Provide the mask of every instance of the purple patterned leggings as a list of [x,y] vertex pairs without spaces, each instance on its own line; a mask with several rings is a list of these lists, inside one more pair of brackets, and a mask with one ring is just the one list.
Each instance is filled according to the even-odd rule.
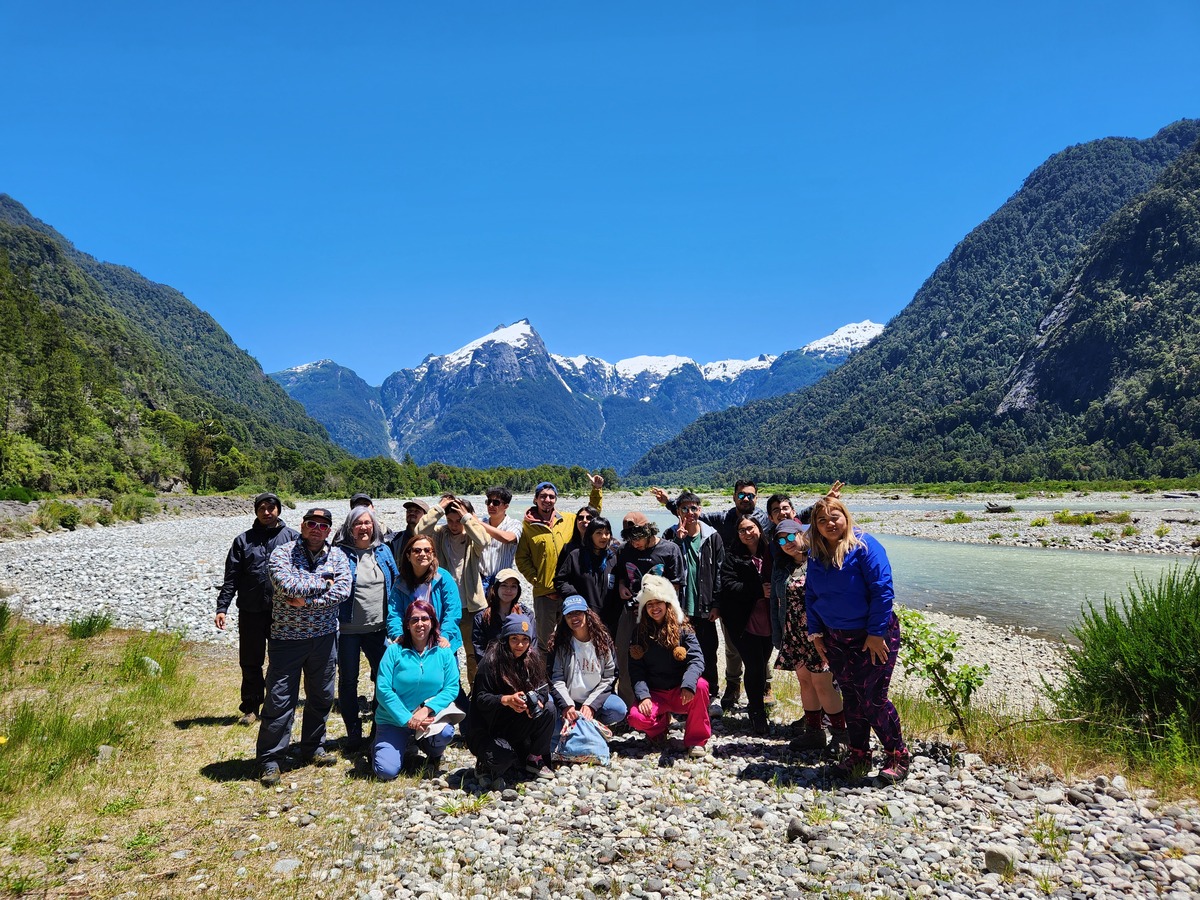
[[842,693],[847,724],[849,747],[868,751],[870,742],[870,729],[874,730],[885,751],[894,752],[905,750],[898,713],[887,695],[900,644],[900,630],[898,618],[894,614],[884,637],[888,650],[887,662],[882,665],[874,663],[869,652],[863,649],[866,632],[829,631],[825,635],[825,645],[830,667]]

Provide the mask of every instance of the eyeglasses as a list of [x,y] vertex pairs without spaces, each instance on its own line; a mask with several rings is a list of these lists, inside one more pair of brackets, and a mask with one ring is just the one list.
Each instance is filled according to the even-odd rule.
[[486,506],[501,506],[505,503],[500,499],[496,498],[486,499]]
[[430,548],[414,548],[409,551],[409,555],[432,555],[434,551]]
[[427,623],[431,622],[431,618],[428,616],[410,616],[408,620],[410,624],[415,623]]
[[778,537],[778,542],[781,547],[786,546],[787,544],[795,542],[799,540],[799,536],[795,533],[787,533]]
[[697,505],[680,506],[678,511],[685,513],[689,513],[694,514],[700,511],[701,507]]
[[747,492],[743,491],[737,493],[737,499],[741,500],[752,499],[756,499],[757,494],[753,492]]
[[738,528],[738,532],[744,534],[754,533],[758,531],[757,527],[748,525],[746,526]]
[[319,531],[329,531],[331,527],[330,524],[312,520],[306,520],[304,524],[308,526],[311,529]]

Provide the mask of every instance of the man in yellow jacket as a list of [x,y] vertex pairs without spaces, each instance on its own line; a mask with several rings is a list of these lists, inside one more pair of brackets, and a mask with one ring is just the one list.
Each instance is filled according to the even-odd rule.
[[[546,481],[537,485],[534,492],[534,505],[526,512],[517,548],[515,562],[519,572],[532,584],[534,596],[534,608],[539,645],[545,648],[558,623],[562,598],[554,590],[554,578],[562,549],[571,539],[576,527],[576,513],[561,513],[556,510],[557,490],[553,483]],[[601,510],[603,478],[598,475],[590,475],[592,486],[589,498],[589,505]]]

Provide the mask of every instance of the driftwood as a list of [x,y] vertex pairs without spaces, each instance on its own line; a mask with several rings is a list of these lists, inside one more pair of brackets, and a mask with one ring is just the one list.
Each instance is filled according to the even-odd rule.
[[990,513],[1010,513],[1014,512],[1014,507],[1010,504],[1000,504],[991,502],[987,502],[985,506],[985,512]]

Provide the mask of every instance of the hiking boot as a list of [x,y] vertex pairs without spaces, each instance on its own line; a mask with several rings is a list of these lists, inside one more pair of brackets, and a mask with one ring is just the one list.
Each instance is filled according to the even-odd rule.
[[822,728],[810,727],[801,727],[798,735],[789,742],[788,746],[790,750],[799,751],[825,749],[827,740],[826,732]]
[[422,757],[416,753],[412,753],[403,755],[401,766],[401,771],[410,775],[418,773],[421,769],[423,764]]
[[848,736],[848,729],[842,729],[831,729],[830,732],[831,737],[829,747],[830,751],[836,751],[849,745]]
[[436,756],[429,756],[426,760],[424,768],[425,774],[431,777],[435,777],[441,772],[442,758],[441,754]]
[[885,764],[879,773],[879,778],[889,784],[896,784],[906,779],[909,771],[910,761],[910,755],[907,749],[889,752],[885,753]]
[[279,784],[281,779],[280,766],[275,762],[266,762],[262,766],[259,782],[265,787],[273,787]]
[[710,720],[722,719],[725,711],[721,702],[714,699],[710,704],[708,709]]
[[248,726],[255,724],[258,720],[258,715],[252,711],[245,713],[237,719],[237,725]]
[[348,754],[353,754],[358,752],[362,749],[364,744],[362,734],[350,734],[345,737],[342,742],[342,750]]
[[751,731],[755,736],[765,736],[769,734],[770,729],[768,717],[765,711],[756,711],[749,713],[748,717]]
[[686,749],[686,755],[690,758],[699,759],[708,756],[708,748],[704,745],[696,745]]
[[336,756],[323,748],[319,746],[308,758],[308,762],[313,765],[320,767],[326,767],[335,765],[337,761]]
[[526,773],[538,780],[553,780],[553,774],[551,770],[544,762],[542,756],[532,756],[527,759],[525,766]]
[[850,747],[846,749],[839,760],[830,767],[830,773],[833,777],[845,780],[855,780],[863,778],[867,775],[871,765],[871,756],[868,750]]
[[727,685],[726,689],[720,700],[720,706],[723,712],[727,713],[736,708],[741,698],[741,687],[740,683],[732,683]]

